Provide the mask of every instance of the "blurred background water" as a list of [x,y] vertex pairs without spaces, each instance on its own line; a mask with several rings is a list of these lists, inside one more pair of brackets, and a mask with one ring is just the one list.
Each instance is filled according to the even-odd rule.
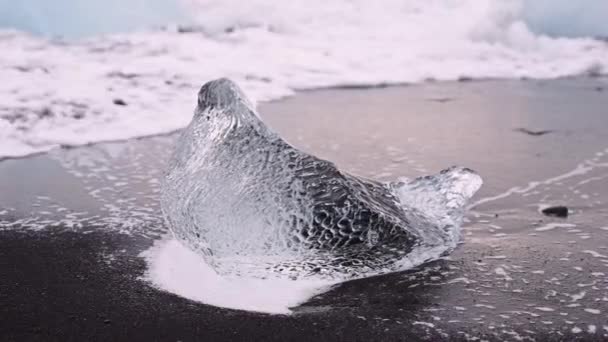
[[59,36],[69,38],[78,38],[92,35],[131,31],[135,29],[158,26],[186,21],[187,17],[184,11],[175,0],[29,0],[0,0],[0,27],[12,28],[46,36]]
[[[294,8],[307,6],[307,2],[297,1],[291,2],[260,0],[241,5],[234,1],[208,0],[57,0],[53,1],[41,0],[0,0],[0,27],[12,28],[46,36],[59,36],[69,38],[78,38],[92,35],[131,31],[136,29],[180,23],[191,23],[197,16],[197,12],[210,10],[214,13],[230,17],[246,8],[257,7],[271,10],[271,14],[290,16]],[[608,37],[608,1],[602,0],[483,0],[476,3],[477,7],[492,6],[515,9],[515,15],[521,18],[534,32],[552,36],[581,37],[585,36]],[[433,3],[427,6],[433,6],[438,3],[448,7],[454,7],[454,15],[458,15],[458,7],[470,6],[471,0],[460,0],[420,1],[400,1],[405,5],[416,5],[423,11],[426,3]],[[356,6],[358,1],[332,1],[329,7],[346,8]],[[249,11],[251,21],[256,21],[257,11]],[[216,8],[224,8],[223,13],[217,13]],[[265,13],[261,17],[267,17],[270,13]]]
[[524,1],[523,14],[524,19],[534,31],[554,36],[577,37],[582,37],[586,36],[595,37],[608,37],[608,1],[602,0],[528,0]]

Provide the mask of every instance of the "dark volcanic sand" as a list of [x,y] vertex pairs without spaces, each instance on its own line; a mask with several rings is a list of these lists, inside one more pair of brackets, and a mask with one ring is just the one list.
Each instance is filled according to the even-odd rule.
[[[486,180],[463,229],[465,241],[450,258],[434,262],[415,270],[345,283],[295,309],[292,316],[268,315],[218,308],[190,301],[158,290],[140,279],[147,267],[139,254],[167,232],[158,209],[158,184],[174,136],[159,137],[59,150],[30,158],[0,161],[0,341],[137,340],[155,341],[230,340],[303,340],[388,341],[489,339],[494,340],[608,340],[608,93],[603,79],[545,81],[443,83],[379,89],[309,91],[283,101],[263,105],[260,109],[265,120],[288,140],[303,149],[337,162],[342,168],[369,177],[384,179],[433,173],[454,163],[476,169]],[[539,210],[546,205],[567,205],[570,209],[569,218],[545,217]]]

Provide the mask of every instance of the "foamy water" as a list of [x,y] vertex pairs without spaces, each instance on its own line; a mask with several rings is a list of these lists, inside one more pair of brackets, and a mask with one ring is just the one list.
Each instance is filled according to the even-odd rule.
[[[101,141],[123,139],[169,132],[184,127],[190,118],[197,88],[208,80],[222,76],[234,79],[258,100],[265,101],[293,94],[295,90],[344,85],[372,85],[475,78],[550,78],[586,74],[604,74],[608,69],[608,48],[605,42],[588,38],[559,38],[556,26],[564,27],[590,17],[570,17],[568,23],[549,21],[527,2],[478,0],[386,1],[380,3],[365,1],[295,1],[288,4],[280,1],[213,1],[192,0],[179,3],[188,15],[189,32],[181,33],[175,28],[162,30],[141,28],[142,31],[67,41],[51,40],[11,30],[0,31],[0,68],[3,80],[0,84],[0,157],[16,157],[48,150],[59,145],[77,145]],[[594,30],[565,32],[570,36],[596,33],[602,35],[602,20]],[[601,13],[601,3],[596,0],[596,10]],[[174,21],[177,16],[172,14],[166,21]],[[560,8],[560,1],[549,8]],[[543,35],[545,29],[552,37]]]
[[158,288],[192,300],[220,307],[276,314],[291,314],[290,308],[298,306],[313,296],[326,291],[335,283],[325,280],[293,280],[273,278],[267,279],[219,276],[198,254],[180,244],[177,240],[167,238],[156,242],[154,246],[142,254],[148,264],[148,268],[145,279]]

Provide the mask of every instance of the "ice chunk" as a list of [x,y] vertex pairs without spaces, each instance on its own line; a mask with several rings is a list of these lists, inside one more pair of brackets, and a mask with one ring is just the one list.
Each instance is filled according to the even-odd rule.
[[394,271],[415,266],[452,250],[456,245],[465,205],[481,185],[481,178],[469,169],[451,168],[437,175],[396,183],[383,183],[354,176],[340,170],[332,163],[302,152],[287,143],[263,123],[246,97],[236,84],[224,78],[206,83],[199,92],[198,105],[193,119],[180,138],[163,185],[161,204],[172,232],[184,244],[201,255],[219,274],[266,278],[274,276],[294,278],[317,277],[327,279],[347,279]]

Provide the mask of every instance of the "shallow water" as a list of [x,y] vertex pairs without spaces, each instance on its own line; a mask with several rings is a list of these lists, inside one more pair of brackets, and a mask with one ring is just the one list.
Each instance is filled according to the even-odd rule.
[[[297,147],[334,161],[345,170],[386,181],[400,175],[412,177],[441,169],[445,164],[456,163],[470,166],[484,175],[485,181],[464,227],[465,241],[452,256],[417,270],[348,282],[291,310],[295,311],[294,324],[313,329],[313,323],[389,338],[413,333],[431,339],[453,336],[505,339],[517,337],[594,336],[599,340],[608,333],[604,316],[608,308],[608,187],[608,145],[605,113],[608,103],[603,79],[577,79],[546,82],[500,82],[438,83],[396,88],[348,90],[333,89],[303,93],[287,100],[262,105],[260,109],[269,125]],[[98,232],[123,232],[130,242],[144,239],[150,243],[127,243],[116,249],[103,250],[103,260],[123,261],[121,249],[139,254],[167,232],[158,211],[159,180],[174,138],[169,136],[54,151],[48,154],[21,160],[7,160],[0,163],[0,223],[5,237],[22,230],[42,230],[33,236],[62,235],[67,230],[93,236]],[[572,210],[568,219],[548,218],[539,212],[544,205],[566,205]],[[278,330],[286,324],[282,319],[258,318]],[[232,322],[232,310],[218,310],[208,315],[220,315],[225,322]],[[520,132],[518,128],[553,131],[537,136]],[[133,283],[129,288],[147,287],[142,283]],[[19,289],[11,297],[21,300]],[[19,310],[17,304],[4,309]]]

